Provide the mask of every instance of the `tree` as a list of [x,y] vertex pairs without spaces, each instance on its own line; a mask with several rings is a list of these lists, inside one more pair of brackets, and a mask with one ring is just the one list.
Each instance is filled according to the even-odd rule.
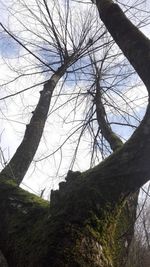
[[[3,215],[3,219],[0,224],[0,232],[1,238],[0,245],[2,252],[5,256],[10,266],[98,266],[102,267],[119,266],[125,264],[126,257],[125,253],[131,240],[133,229],[133,223],[135,219],[135,207],[132,212],[131,210],[137,204],[134,194],[148,179],[149,175],[149,153],[150,149],[149,128],[150,128],[149,119],[150,108],[148,104],[146,113],[141,123],[127,142],[123,144],[119,137],[115,134],[108,123],[102,97],[100,82],[99,69],[95,59],[91,57],[92,66],[95,73],[95,94],[91,92],[95,99],[97,121],[101,130],[102,134],[109,143],[113,151],[113,154],[96,166],[82,173],[69,171],[65,182],[61,183],[58,191],[52,191],[51,197],[50,208],[48,203],[18,188],[17,184],[21,181],[27,168],[33,157],[41,136],[47,114],[48,107],[55,84],[64,73],[68,65],[63,65],[53,74],[51,79],[44,85],[44,89],[41,94],[39,102],[28,127],[25,133],[24,139],[13,158],[1,173],[0,185],[1,195],[0,208]],[[150,82],[149,71],[149,56],[150,42],[128,19],[117,4],[110,0],[97,0],[96,3],[101,19],[110,33],[140,77],[143,81],[149,93]],[[33,151],[30,159],[28,152],[23,150],[28,146],[25,143],[30,135],[35,137],[36,145],[33,141]],[[46,112],[41,109],[43,102],[48,103]],[[57,50],[64,51],[58,41],[56,36]],[[14,175],[11,180],[11,175],[10,166],[12,166]],[[17,169],[18,166],[24,167],[26,162],[26,165],[23,171]],[[38,127],[40,117],[42,127]],[[46,0],[44,2],[49,16]],[[34,133],[36,128],[36,133],[40,130],[39,136]],[[52,31],[55,37],[55,26]],[[72,59],[73,54],[66,59]],[[62,62],[66,62],[63,57]],[[87,45],[84,50],[87,50]]]
[[131,243],[127,266],[132,266],[136,267],[141,266],[149,266],[150,253],[149,246],[149,211],[148,213],[149,207],[149,184],[147,185],[146,183],[145,187],[142,187],[141,190],[140,199],[141,199],[138,205],[137,214],[137,218],[135,226],[135,232],[134,237]]

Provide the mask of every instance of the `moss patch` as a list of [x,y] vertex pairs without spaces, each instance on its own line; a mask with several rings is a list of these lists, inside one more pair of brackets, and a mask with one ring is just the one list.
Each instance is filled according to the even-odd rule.
[[[47,244],[45,243],[45,239],[46,232],[41,230],[46,226],[49,214],[49,203],[46,201],[17,187],[14,181],[1,178],[0,181],[0,199],[1,203],[0,208],[0,213],[4,214],[3,219],[0,223],[1,243],[0,242],[1,247],[5,254],[7,259],[10,266],[16,266],[16,258],[18,266],[36,266],[40,266],[39,263],[47,252]],[[37,265],[36,264],[36,257],[38,260]],[[35,264],[31,265],[33,261]]]

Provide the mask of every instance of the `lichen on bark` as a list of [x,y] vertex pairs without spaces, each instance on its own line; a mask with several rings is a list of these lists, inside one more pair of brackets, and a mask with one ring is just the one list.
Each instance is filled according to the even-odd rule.
[[[0,248],[2,251],[11,267],[27,267],[25,266],[34,267],[57,267],[61,266],[68,267],[72,266],[93,267],[119,267],[119,265],[114,265],[114,256],[116,252],[118,241],[115,237],[117,222],[124,200],[121,198],[117,205],[113,200],[113,192],[111,197],[112,204],[107,196],[109,193],[107,186],[101,185],[101,190],[91,182],[90,184],[80,172],[72,173],[67,178],[67,182],[58,190],[56,199],[52,197],[50,207],[48,202],[41,199],[17,187],[14,181],[1,177],[0,182],[0,211],[3,215],[3,219],[0,223]],[[117,236],[122,234],[122,230],[117,230]]]

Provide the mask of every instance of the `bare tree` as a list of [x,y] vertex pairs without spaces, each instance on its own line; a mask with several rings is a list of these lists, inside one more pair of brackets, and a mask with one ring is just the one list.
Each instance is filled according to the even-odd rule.
[[[46,1],[43,1],[47,16],[43,12],[43,4],[40,9],[40,17],[49,18],[51,28],[59,57],[60,66],[54,69],[50,65],[50,71],[54,73],[44,86],[40,99],[25,133],[24,138],[15,155],[1,173],[0,186],[0,207],[3,218],[0,224],[0,232],[1,238],[0,247],[10,266],[97,266],[104,267],[125,265],[128,249],[133,232],[137,199],[136,191],[147,181],[150,173],[149,166],[149,153],[150,149],[149,130],[149,115],[150,111],[149,103],[144,117],[141,123],[125,144],[111,126],[110,119],[107,115],[110,111],[104,101],[110,105],[112,101],[108,102],[107,89],[103,97],[104,90],[102,81],[105,69],[104,63],[105,53],[99,64],[97,57],[93,53],[93,40],[84,43],[85,38],[82,37],[76,48],[72,46],[72,54],[59,38],[58,28],[54,24]],[[86,97],[92,99],[90,112],[87,117],[87,125],[91,125],[91,121],[95,116],[98,129],[96,135],[94,127],[88,127],[97,141],[98,134],[105,139],[108,145],[114,152],[100,164],[82,173],[69,171],[65,182],[61,183],[58,191],[52,191],[50,204],[24,191],[18,188],[17,184],[21,181],[36,151],[44,126],[47,116],[52,93],[58,81],[67,71],[68,67],[80,59],[82,55],[88,55],[95,83],[86,92]],[[95,1],[100,17],[122,51],[143,81],[149,93],[149,56],[150,42],[129,20],[117,4],[110,0]],[[27,47],[7,29],[2,25],[3,29],[41,63],[45,64],[40,58]],[[83,134],[86,125],[82,124],[82,130],[78,140]],[[26,4],[25,6],[29,12],[34,15],[31,9]],[[99,45],[95,47],[95,52],[101,49]],[[115,90],[114,86],[110,86],[111,92]],[[16,174],[12,177],[11,169]],[[77,70],[74,64],[73,72]],[[119,112],[119,107],[113,109]],[[42,4],[38,0],[36,4]],[[35,16],[39,23],[39,17]],[[104,36],[105,30],[100,36]],[[83,68],[80,66],[81,73]],[[35,142],[31,141],[33,137]],[[32,148],[30,157],[30,148]]]
[[[38,15],[32,10],[30,6],[23,2],[22,3],[22,7],[26,9],[28,14],[32,16],[32,21],[36,20],[45,31],[45,36],[39,34],[26,26],[23,22],[19,21],[25,30],[31,34],[33,34],[35,38],[41,39],[42,44],[46,42],[46,45],[42,46],[39,41],[34,42],[30,41],[25,45],[23,40],[18,38],[2,24],[1,25],[2,29],[20,45],[32,56],[46,67],[46,71],[52,73],[50,78],[44,83],[43,89],[40,93],[40,98],[31,118],[30,123],[26,125],[26,129],[23,140],[12,158],[5,168],[2,171],[2,175],[9,177],[14,177],[18,184],[21,183],[32,161],[38,147],[43,131],[48,114],[51,99],[54,89],[59,81],[66,73],[67,69],[71,67],[79,59],[86,56],[87,52],[90,53],[91,45],[93,50],[93,46],[100,37],[98,34],[100,30],[97,28],[93,35],[90,33],[92,25],[94,22],[91,18],[90,11],[83,24],[78,38],[73,31],[73,21],[72,14],[70,14],[69,3],[70,2],[66,1],[65,16],[62,15],[60,11],[59,2],[52,3],[53,11],[50,12],[50,8],[45,0],[41,3],[37,1]],[[38,54],[42,53],[43,57],[50,54],[51,58],[54,59],[52,62],[45,62]],[[101,26],[101,37],[105,36],[105,30],[104,31]],[[54,22],[53,16],[58,16],[58,23]],[[89,35],[93,39],[92,43],[89,42]],[[32,52],[32,47],[38,51],[39,52]],[[48,35],[47,40],[45,37],[47,33]]]
[[141,190],[140,198],[137,210],[136,220],[134,237],[131,243],[129,255],[127,262],[127,267],[133,266],[136,267],[145,266],[149,266],[150,253],[149,244],[149,184],[146,184]]

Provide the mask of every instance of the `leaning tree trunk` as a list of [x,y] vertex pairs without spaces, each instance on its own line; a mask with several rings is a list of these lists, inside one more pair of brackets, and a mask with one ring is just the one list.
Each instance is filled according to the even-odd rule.
[[118,5],[111,0],[96,0],[96,4],[100,15],[100,17],[103,22],[115,41],[131,64],[135,69],[140,77],[146,85],[148,92],[150,91],[150,77],[149,73],[150,65],[150,42],[148,38],[136,27],[130,21],[125,15]]
[[[18,188],[14,181],[1,173],[0,186],[0,211],[3,217],[0,222],[0,248],[7,261],[9,266],[14,267],[87,267],[121,267],[125,262],[124,248],[129,244],[133,229],[132,224],[135,219],[135,213],[133,212],[131,217],[127,218],[128,211],[125,208],[127,198],[132,207],[132,195],[148,180],[150,173],[149,163],[150,147],[150,106],[148,105],[147,111],[143,120],[128,142],[119,148],[109,157],[103,162],[97,166],[83,173],[77,172],[69,172],[66,178],[66,182],[61,183],[58,191],[52,192],[51,197],[50,208],[48,203]],[[131,24],[117,5],[110,0],[97,0],[97,5],[102,19],[110,32],[124,53],[136,70],[149,90],[150,86],[149,66],[150,46],[149,41]]]
[[[125,257],[124,252],[124,247],[128,246],[134,217],[124,220],[127,216],[122,213],[123,208],[126,203],[125,197],[135,191],[143,182],[143,170],[136,174],[134,168],[132,174],[132,166],[129,171],[127,168],[128,161],[126,152],[130,151],[130,144],[126,146],[126,151],[122,148],[117,151],[104,162],[98,166],[84,173],[77,172],[75,173],[69,172],[65,182],[60,184],[60,190],[52,192],[50,205],[46,202],[18,188],[12,180],[1,177],[0,184],[0,210],[3,217],[0,223],[0,247],[10,266],[31,267],[44,267],[53,266],[57,267],[62,266],[66,267],[79,266],[105,267],[114,266],[120,267],[124,262]],[[133,177],[133,183],[130,183]]]
[[44,87],[42,91],[40,91],[40,96],[39,101],[34,111],[32,112],[33,114],[29,124],[27,125],[26,126],[24,137],[21,143],[16,151],[14,155],[9,162],[2,171],[1,174],[4,176],[13,178],[19,185],[22,181],[33,159],[39,145],[47,118],[51,100],[53,92],[58,82],[63,75],[66,69],[66,66],[62,66],[62,67],[58,69],[44,85]]
[[[126,203],[126,197],[132,196],[135,191],[148,180],[150,173],[149,162],[150,140],[148,128],[150,125],[149,123],[150,110],[149,107],[143,121],[131,138],[123,147],[119,149],[103,162],[94,168],[83,173],[77,172],[75,173],[69,172],[65,182],[60,184],[60,190],[52,192],[50,205],[46,202],[18,188],[13,181],[1,176],[0,183],[0,211],[3,217],[0,223],[0,247],[7,261],[9,266],[30,267],[43,267],[53,266],[57,267],[61,266],[68,267],[72,266],[101,267],[120,267],[124,262],[124,247],[128,245],[130,238],[132,222],[135,220],[134,216],[126,220],[127,216],[122,213],[123,208]],[[142,138],[141,146],[139,148],[140,139]]]

